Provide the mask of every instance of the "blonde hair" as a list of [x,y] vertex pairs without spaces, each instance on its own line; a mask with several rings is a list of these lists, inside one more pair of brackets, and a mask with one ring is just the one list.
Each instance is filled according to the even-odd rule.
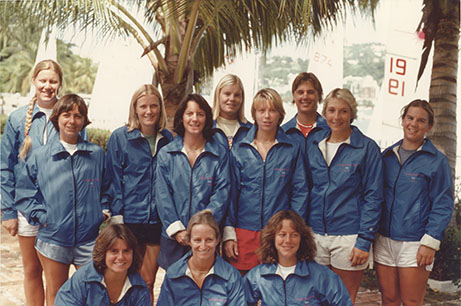
[[216,87],[214,93],[213,105],[212,110],[213,116],[213,120],[215,120],[219,117],[221,109],[220,110],[219,96],[221,91],[225,86],[229,86],[236,85],[240,88],[241,94],[241,105],[239,111],[239,120],[244,123],[248,122],[247,121],[244,115],[244,89],[243,84],[241,80],[238,76],[232,74],[228,74],[221,78]]
[[205,209],[194,214],[189,221],[186,232],[186,242],[190,242],[191,237],[192,229],[195,225],[197,225],[201,224],[210,226],[215,232],[217,241],[220,241],[220,230],[218,225],[210,209]]
[[336,88],[331,91],[327,96],[324,101],[323,109],[322,114],[325,118],[327,108],[329,103],[333,98],[340,99],[346,102],[349,106],[351,110],[351,118],[350,123],[352,123],[354,119],[357,119],[357,103],[353,95],[348,89],[344,88]]
[[130,105],[128,123],[125,125],[128,127],[128,131],[132,131],[132,130],[141,128],[138,117],[136,111],[137,101],[142,97],[148,95],[153,95],[157,97],[159,102],[160,110],[160,114],[159,121],[157,127],[159,131],[165,129],[167,122],[167,118],[163,99],[158,89],[154,85],[150,84],[144,84],[137,89],[133,94]]
[[262,104],[266,103],[277,110],[280,115],[279,125],[282,123],[285,116],[285,111],[283,106],[283,102],[281,97],[277,91],[271,88],[265,88],[258,91],[253,100],[253,103],[251,107],[251,111],[252,117],[257,126],[256,117],[256,107]]
[[[24,131],[25,137],[19,152],[19,156],[24,162],[32,146],[32,142],[30,137],[29,132],[32,125],[32,116],[35,104],[37,100],[36,94],[28,104],[25,121],[25,127]],[[57,73],[59,80],[59,86],[56,94],[58,93],[63,81],[63,74],[62,69],[59,64],[54,61],[50,59],[46,59],[41,61],[36,64],[32,73],[32,80],[34,80],[41,71],[46,70],[51,70]]]

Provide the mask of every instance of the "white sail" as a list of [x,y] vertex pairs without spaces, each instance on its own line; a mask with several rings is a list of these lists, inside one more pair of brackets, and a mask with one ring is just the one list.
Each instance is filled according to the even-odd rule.
[[307,71],[315,74],[321,82],[325,96],[332,90],[339,87],[340,89],[343,85],[343,56],[344,34],[344,26],[342,22],[339,22],[337,26],[330,31],[325,31],[314,43],[309,56],[309,66]]
[[147,57],[139,58],[142,53],[142,48],[134,41],[128,39],[125,41],[119,40],[114,42],[105,49],[104,55],[100,63],[91,98],[89,109],[89,117],[92,122],[90,127],[113,130],[121,126],[127,122],[128,118],[130,101],[133,93],[141,84],[151,84],[153,76],[153,68]]
[[[427,68],[416,89],[416,82],[420,61],[423,39],[416,31],[422,13],[419,9],[422,3],[418,0],[410,0],[408,1],[398,1],[384,2],[388,20],[387,27],[385,73],[378,102],[373,111],[373,114],[366,134],[377,141],[381,148],[387,147],[402,138],[402,129],[400,123],[400,114],[402,107],[415,99],[428,99],[430,78],[430,69]],[[432,56],[430,56],[427,67],[431,67],[431,62]]]

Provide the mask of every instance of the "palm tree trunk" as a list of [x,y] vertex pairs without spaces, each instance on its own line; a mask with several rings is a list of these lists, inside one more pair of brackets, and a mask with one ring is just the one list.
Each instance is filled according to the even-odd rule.
[[460,5],[459,1],[453,1],[453,7],[440,19],[435,36],[434,43],[434,53],[430,88],[429,93],[429,101],[434,110],[435,116],[435,120],[434,125],[429,136],[436,146],[448,157],[454,179],[456,164],[456,158],[457,140],[456,133],[457,129],[456,124],[457,83],[458,57],[459,25],[460,25],[459,12]]

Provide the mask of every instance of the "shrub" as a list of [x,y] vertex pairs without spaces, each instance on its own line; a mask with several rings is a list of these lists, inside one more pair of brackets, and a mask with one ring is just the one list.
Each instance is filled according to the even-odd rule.
[[436,253],[435,258],[434,266],[430,276],[433,279],[444,281],[445,280],[452,280],[456,284],[458,284],[461,276],[461,230],[454,226],[449,226],[446,231],[445,236],[441,243],[440,250]]
[[87,130],[89,141],[96,144],[100,146],[106,151],[107,149],[107,143],[111,134],[112,133],[108,130],[99,129],[95,128],[88,128]]

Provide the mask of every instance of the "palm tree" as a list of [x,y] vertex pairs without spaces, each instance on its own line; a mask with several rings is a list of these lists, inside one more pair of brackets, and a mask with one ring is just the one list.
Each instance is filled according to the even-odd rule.
[[[84,30],[90,27],[98,29],[102,38],[117,36],[133,36],[142,48],[139,53],[148,56],[155,72],[153,83],[160,86],[165,99],[168,116],[172,117],[180,101],[191,92],[193,85],[200,82],[203,78],[212,74],[214,69],[225,65],[225,59],[234,57],[237,53],[256,48],[264,51],[274,45],[293,36],[297,42],[318,34],[323,28],[333,24],[345,14],[345,8],[349,6],[354,10],[372,14],[376,6],[377,0],[360,0],[356,1],[344,0],[274,0],[270,1],[258,0],[137,0],[84,0],[76,1],[55,0],[51,1],[17,1],[17,9],[40,19],[40,24],[50,27],[55,24],[62,28],[72,25]],[[138,12],[142,12],[143,18],[135,17]]]
[[422,58],[418,77],[418,81],[421,76],[425,68],[430,51],[434,44],[434,49],[431,80],[429,92],[429,102],[432,106],[434,110],[436,120],[429,136],[436,146],[438,146],[445,153],[449,160],[454,178],[456,165],[456,151],[457,145],[456,128],[457,79],[458,63],[458,48],[460,24],[460,0],[423,0],[423,15],[418,30],[422,29],[425,35]]

